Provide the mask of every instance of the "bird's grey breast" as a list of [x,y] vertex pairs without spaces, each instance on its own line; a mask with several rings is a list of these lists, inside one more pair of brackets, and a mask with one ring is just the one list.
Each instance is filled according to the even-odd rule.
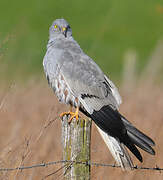
[[78,99],[71,93],[71,89],[67,86],[67,83],[64,77],[65,73],[66,74],[65,70],[69,71],[69,69],[62,68],[65,66],[68,67],[72,65],[73,65],[73,59],[74,61],[73,55],[81,52],[80,48],[77,47],[79,46],[75,46],[75,42],[68,41],[68,42],[63,40],[59,40],[50,44],[47,49],[47,52],[44,58],[44,62],[43,62],[46,75],[50,85],[53,89],[57,96],[59,100],[60,101],[67,104],[71,104],[76,107],[77,106],[79,105]]

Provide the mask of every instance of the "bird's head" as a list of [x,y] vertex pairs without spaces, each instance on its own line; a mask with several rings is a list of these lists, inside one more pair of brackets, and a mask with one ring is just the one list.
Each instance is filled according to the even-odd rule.
[[52,25],[49,30],[50,39],[51,38],[55,38],[62,37],[66,38],[72,36],[72,31],[67,21],[63,19],[56,19],[52,24]]

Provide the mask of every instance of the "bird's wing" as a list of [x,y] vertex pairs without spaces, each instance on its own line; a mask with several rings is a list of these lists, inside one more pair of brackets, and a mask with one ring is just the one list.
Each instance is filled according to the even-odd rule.
[[118,106],[122,103],[122,99],[117,88],[111,80],[105,75],[105,79],[107,80],[110,85],[111,90],[113,95],[117,102]]
[[70,91],[72,92],[74,96],[79,98],[84,103],[86,108],[88,112],[93,112],[93,110],[98,110],[105,105],[110,105],[113,109],[117,109],[121,101],[121,98],[116,87],[104,74],[98,66],[92,59],[85,55],[78,44],[74,41],[66,41],[64,42],[60,41],[55,43],[55,46],[50,46],[44,58],[43,64],[45,73],[50,82],[53,83],[55,77],[60,73],[63,75],[66,82],[69,86]]
[[86,110],[91,114],[94,110],[98,111],[99,110],[104,106],[108,105],[112,107],[113,109],[117,109],[119,105],[119,102],[115,96],[116,95],[112,92],[115,92],[115,86],[113,86],[113,82],[111,85],[108,80],[104,74],[98,66],[93,60],[83,53],[78,54],[78,55],[74,54],[70,51],[64,51],[61,60],[63,62],[61,66],[61,73],[62,73],[67,84],[76,98],[77,96],[81,102]]

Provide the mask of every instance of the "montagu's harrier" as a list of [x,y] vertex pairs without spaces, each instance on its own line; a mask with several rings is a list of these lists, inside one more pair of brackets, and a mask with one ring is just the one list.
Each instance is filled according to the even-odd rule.
[[[67,113],[71,115],[69,122],[74,118],[78,119],[78,114],[79,110],[92,119],[95,123],[107,146],[118,164],[124,169],[132,169],[133,165],[132,161],[125,147],[126,146],[137,158],[141,162],[143,161],[142,157],[137,147],[138,147],[153,155],[156,153],[151,146],[155,145],[154,141],[136,128],[124,117],[118,112],[118,108],[121,103],[121,98],[116,87],[110,79],[105,75],[97,64],[87,55],[83,51],[73,37],[71,28],[65,19],[56,19],[53,23],[49,31],[49,39],[47,47],[47,51],[43,61],[44,70],[50,86],[52,87],[60,102],[67,104],[76,108],[75,112],[70,111]],[[65,112],[60,115],[66,114]]]

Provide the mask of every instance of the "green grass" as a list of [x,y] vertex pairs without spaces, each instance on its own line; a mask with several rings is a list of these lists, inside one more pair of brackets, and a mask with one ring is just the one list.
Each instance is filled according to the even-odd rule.
[[[123,1],[113,0],[96,0],[92,1],[84,0],[71,0],[67,1],[61,0],[30,0],[26,1],[18,0],[13,1],[5,0],[1,0],[0,7],[0,64],[1,78],[17,78],[15,77],[26,78],[43,73],[42,60],[46,51],[46,46],[48,38],[48,29],[54,19],[63,17],[68,20],[73,30],[73,35],[87,54],[95,60],[105,72],[115,78],[120,77],[122,69],[124,53],[129,49],[133,48],[137,51],[139,59],[138,65],[140,72],[145,65],[158,40],[162,38],[163,26],[163,0],[141,0],[135,1],[127,0]],[[7,42],[2,43],[7,39]]]

